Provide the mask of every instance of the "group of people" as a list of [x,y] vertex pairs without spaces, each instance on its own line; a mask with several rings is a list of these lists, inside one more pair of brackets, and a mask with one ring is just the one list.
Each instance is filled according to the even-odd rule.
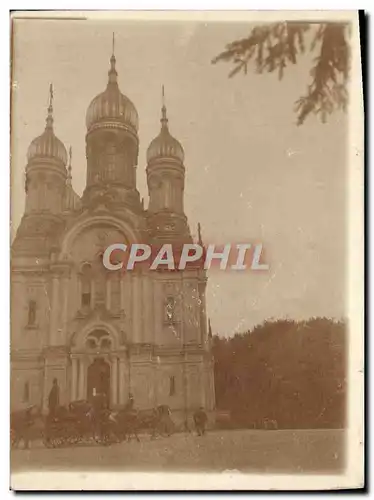
[[[95,436],[103,436],[106,419],[110,421],[111,417],[115,418],[109,408],[107,399],[104,394],[97,393],[93,397],[89,405],[89,409],[88,416],[91,420]],[[15,446],[22,439],[24,440],[26,449],[29,445],[30,431],[36,416],[32,414],[36,407],[31,406],[22,412],[16,412],[12,419],[11,428]],[[171,416],[171,411],[169,405],[160,405],[153,410],[155,412],[153,420],[157,421],[154,431],[160,432],[161,434],[170,435],[174,426]],[[46,423],[48,429],[60,416],[60,391],[57,380],[55,377],[48,398],[48,413]],[[195,429],[198,436],[205,436],[208,419],[203,407],[200,407],[193,415],[193,420]],[[136,414],[134,396],[130,393],[126,404],[124,408],[124,412],[129,415]],[[185,431],[191,432],[186,419],[185,424]],[[74,403],[69,404],[69,410],[72,410]]]
[[[108,408],[107,398],[103,394],[97,393],[92,397],[92,419],[99,433],[101,433],[102,415]],[[48,398],[49,418],[51,422],[56,416],[56,412],[60,403],[60,393],[57,379],[55,378]],[[205,435],[208,421],[207,415],[203,407],[200,407],[193,415],[194,426],[198,436],[202,436]],[[160,414],[161,425],[164,425],[166,429],[171,416],[170,408],[166,405],[161,405],[158,409]],[[130,413],[135,410],[135,403],[133,394],[129,393],[128,399],[124,409],[125,411]],[[185,430],[189,432],[190,431],[187,421],[185,421]]]

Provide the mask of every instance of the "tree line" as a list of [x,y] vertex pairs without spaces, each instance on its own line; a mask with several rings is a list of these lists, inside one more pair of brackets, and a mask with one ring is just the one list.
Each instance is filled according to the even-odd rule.
[[215,385],[218,422],[221,415],[226,415],[226,420],[222,420],[220,424],[235,427],[249,427],[258,428],[275,426],[279,428],[341,428],[345,427],[346,381],[346,324],[342,321],[335,321],[325,318],[313,318],[307,321],[297,321],[287,320],[267,321],[249,331],[229,338],[213,335],[213,353],[215,361]]

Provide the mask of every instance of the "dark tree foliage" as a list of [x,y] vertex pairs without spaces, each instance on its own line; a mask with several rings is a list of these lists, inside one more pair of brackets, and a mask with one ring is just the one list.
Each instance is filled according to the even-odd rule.
[[231,62],[234,66],[228,77],[232,77],[242,71],[247,74],[249,61],[254,61],[256,73],[271,72],[277,72],[280,80],[288,64],[297,64],[301,55],[308,50],[316,54],[310,72],[311,80],[304,95],[295,102],[295,111],[297,115],[297,125],[302,124],[311,113],[318,115],[324,123],[327,119],[327,115],[338,109],[346,110],[348,99],[347,85],[349,76],[350,60],[349,38],[350,26],[346,23],[317,23],[295,22],[278,22],[254,27],[247,38],[235,41],[227,45],[225,50],[212,60],[213,64],[222,61]]
[[231,338],[213,337],[213,351],[215,362],[215,380],[216,402],[217,410],[228,410],[231,414],[231,424],[237,426],[261,428],[267,419],[276,421],[279,428],[343,428],[345,423],[346,379],[346,330],[344,322],[335,322],[325,318],[316,318],[303,322],[281,320],[273,322],[265,322],[246,333],[238,334]]

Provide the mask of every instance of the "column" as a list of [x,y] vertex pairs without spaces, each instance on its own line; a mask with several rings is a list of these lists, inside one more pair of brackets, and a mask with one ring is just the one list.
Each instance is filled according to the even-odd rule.
[[186,360],[186,353],[184,353],[182,364],[183,385],[183,396],[184,414],[185,418],[188,418],[188,410],[189,406],[188,403],[189,399],[188,390],[188,370]]
[[125,283],[126,279],[124,275],[122,275],[120,281],[120,309],[125,311],[126,313],[126,299],[125,294],[126,290]]
[[126,323],[126,329],[130,330],[130,327],[132,315],[132,302],[131,297],[132,287],[131,285],[132,271],[124,273],[121,276],[120,281],[121,299],[120,297],[121,310],[125,311]]
[[50,345],[58,345],[59,341],[58,336],[58,315],[59,305],[58,301],[59,297],[58,298],[59,288],[59,279],[58,275],[52,275],[52,299],[50,321]]
[[76,310],[80,310],[82,306],[82,285],[81,276],[82,275],[78,274],[77,287],[77,299],[78,303],[76,305]]
[[141,342],[141,297],[140,293],[141,291],[140,284],[141,286],[140,280],[140,276],[135,272],[132,279],[133,297],[132,306],[133,304],[133,321],[132,338],[132,342],[136,344],[137,343]]
[[72,359],[71,386],[71,401],[75,401],[77,398],[77,387],[78,367],[78,359],[74,357]]
[[67,336],[68,311],[69,289],[69,278],[68,276],[64,276],[63,281],[63,304],[61,321],[61,325],[62,337],[60,340],[61,345],[65,344],[65,343]]
[[162,343],[162,330],[161,330],[163,322],[163,308],[162,310],[163,292],[162,285],[156,276],[153,282],[153,309],[154,313],[153,330],[153,343],[158,344]]
[[112,360],[111,369],[112,375],[111,379],[112,403],[112,407],[116,406],[118,404],[118,400],[117,396],[118,392],[118,358],[113,356]]
[[81,399],[86,399],[85,394],[85,363],[83,358],[79,359],[79,382],[78,399],[83,400]]
[[49,383],[48,370],[46,365],[44,369],[43,384],[42,386],[43,390],[43,397],[42,401],[43,407],[43,413],[47,414],[48,412],[48,398],[50,389],[48,381]]
[[206,297],[205,295],[206,281],[199,281],[198,286],[200,303],[199,301],[200,323],[199,327],[200,331],[200,343],[203,345],[207,345],[207,331],[206,308]]
[[96,301],[96,286],[95,281],[93,278],[91,281],[91,309],[94,309]]
[[199,366],[200,389],[200,403],[205,409],[206,407],[206,371],[205,364],[203,360],[201,360]]
[[110,311],[111,307],[111,276],[107,276],[106,283],[106,301],[105,306],[108,311]]
[[126,398],[127,396],[126,389],[126,359],[121,357],[119,360],[119,403],[122,407],[126,402]]
[[153,303],[153,299],[152,280],[148,274],[145,274],[142,279],[143,279],[142,295],[143,315],[143,337],[144,342],[149,343],[153,343],[153,323],[152,319]]

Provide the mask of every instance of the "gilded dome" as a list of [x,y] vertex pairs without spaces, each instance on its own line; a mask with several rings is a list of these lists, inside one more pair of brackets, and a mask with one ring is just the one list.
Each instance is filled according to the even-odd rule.
[[152,140],[147,150],[147,162],[150,163],[156,159],[163,158],[175,159],[181,163],[184,161],[184,151],[182,146],[179,141],[170,134],[168,126],[168,120],[166,116],[166,108],[164,104],[162,108],[161,130],[158,136]]
[[86,116],[86,124],[88,132],[94,127],[108,122],[117,124],[131,131],[136,134],[138,129],[138,115],[135,107],[129,98],[122,94],[117,83],[117,72],[115,68],[115,64],[116,60],[113,54],[110,60],[111,67],[108,73],[109,77],[106,90],[95,97],[91,102],[88,108]]
[[54,133],[53,126],[52,87],[50,89],[50,100],[46,122],[46,126],[43,133],[32,141],[28,149],[27,156],[28,162],[35,159],[53,159],[59,161],[64,167],[67,163],[67,152],[65,147],[61,140],[57,138]]

